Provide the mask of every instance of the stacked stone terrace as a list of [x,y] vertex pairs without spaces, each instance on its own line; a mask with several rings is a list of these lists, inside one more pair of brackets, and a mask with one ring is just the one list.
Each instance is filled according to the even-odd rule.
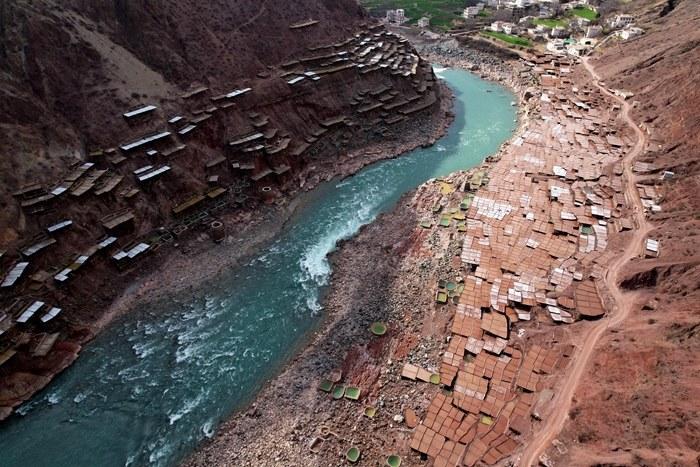
[[[70,310],[62,310],[61,297],[73,296],[73,286],[90,278],[98,263],[112,274],[137,267],[153,252],[193,229],[207,227],[225,210],[244,208],[253,198],[272,203],[286,190],[299,188],[295,173],[305,162],[334,149],[337,154],[353,133],[383,134],[416,114],[434,106],[438,98],[431,66],[421,61],[406,40],[378,26],[370,26],[342,42],[311,48],[307,54],[229,89],[215,90],[196,84],[179,96],[173,96],[176,107],[147,102],[138,104],[117,117],[127,121],[131,133],[88,152],[86,161],[75,166],[72,171],[49,185],[31,184],[14,193],[31,226],[27,238],[17,240],[15,248],[0,254],[0,365],[8,362],[20,348],[34,348],[48,334],[58,338],[63,318],[70,320]],[[336,87],[345,83],[356,91],[337,116],[308,109],[308,98],[332,81]],[[292,103],[295,125],[271,111],[277,102]],[[300,33],[317,22],[311,21],[289,26]],[[56,248],[70,253],[55,255]]]
[[457,292],[437,298],[452,316],[449,345],[435,371],[442,389],[436,394],[412,436],[411,448],[434,460],[436,466],[456,466],[493,465],[517,452],[554,395],[553,377],[572,349],[562,345],[522,345],[528,321],[545,315],[553,325],[567,325],[583,319],[597,319],[605,313],[597,283],[603,273],[600,263],[605,260],[609,234],[633,227],[623,216],[625,201],[619,160],[630,145],[629,138],[616,134],[611,105],[598,91],[571,85],[571,65],[546,56],[530,66],[542,84],[537,107],[521,137],[516,138],[502,156],[496,157],[475,173],[449,178],[452,189],[445,190],[445,182],[428,186],[424,197],[434,204],[423,208],[429,213],[421,223],[422,228],[435,230],[439,236],[460,239],[461,247]]

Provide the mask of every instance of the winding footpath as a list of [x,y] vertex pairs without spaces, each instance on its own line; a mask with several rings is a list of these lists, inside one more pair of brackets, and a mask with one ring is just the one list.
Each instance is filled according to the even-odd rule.
[[613,94],[600,84],[600,78],[586,56],[583,60],[583,65],[592,78],[593,84],[605,95],[620,103],[622,107],[622,116],[625,121],[636,133],[637,140],[634,146],[622,160],[624,174],[627,181],[625,197],[632,208],[632,216],[637,228],[627,243],[625,250],[608,264],[604,281],[609,294],[614,304],[605,317],[596,323],[588,332],[578,355],[574,359],[570,370],[552,402],[553,410],[548,417],[545,425],[542,430],[536,433],[521,455],[518,465],[522,467],[537,465],[540,456],[550,445],[563,428],[567,420],[575,391],[588,366],[596,346],[602,336],[608,329],[617,327],[626,320],[635,305],[635,292],[625,292],[619,286],[620,273],[623,266],[643,251],[644,242],[653,227],[646,219],[642,203],[636,188],[636,178],[631,169],[634,159],[644,152],[648,138],[645,133],[630,116],[631,103]]

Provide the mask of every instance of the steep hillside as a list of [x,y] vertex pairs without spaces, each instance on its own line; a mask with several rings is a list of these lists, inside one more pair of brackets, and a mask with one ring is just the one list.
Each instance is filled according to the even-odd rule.
[[637,39],[607,46],[593,61],[609,87],[633,91],[636,103],[634,118],[644,124],[651,138],[646,154],[638,159],[635,170],[644,182],[638,187],[650,204],[647,214],[655,229],[649,237],[661,241],[659,258],[640,258],[629,266],[623,287],[640,293],[636,312],[619,331],[610,334],[599,349],[592,368],[576,395],[576,401],[564,434],[572,447],[560,465],[589,465],[608,462],[617,465],[696,465],[700,447],[697,395],[700,390],[700,257],[696,246],[700,240],[700,158],[700,136],[697,130],[700,126],[700,4],[691,0],[658,3],[640,15],[638,23],[647,32]]
[[12,1],[0,3],[0,174],[0,417],[69,363],[92,330],[85,328],[99,318],[111,301],[133,278],[130,271],[144,269],[152,252],[187,240],[188,233],[206,231],[219,240],[222,223],[246,225],[264,205],[285,205],[293,195],[335,175],[346,174],[370,162],[428,142],[443,124],[439,89],[430,66],[421,60],[407,41],[373,23],[353,0],[298,0],[292,8],[269,1],[200,0],[132,2],[120,0]]

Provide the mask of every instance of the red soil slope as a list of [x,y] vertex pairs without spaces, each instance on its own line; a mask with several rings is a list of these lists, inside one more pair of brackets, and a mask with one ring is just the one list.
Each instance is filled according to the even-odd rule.
[[[549,452],[561,465],[697,465],[700,448],[699,398],[700,390],[700,257],[697,250],[700,228],[700,133],[700,28],[700,4],[691,0],[681,0],[668,14],[661,16],[662,5],[651,6],[637,22],[647,31],[644,36],[627,42],[610,45],[592,61],[609,87],[632,91],[637,102],[631,116],[649,130],[650,142],[647,152],[637,160],[652,163],[655,169],[642,177],[645,184],[653,185],[660,194],[661,212],[647,214],[655,229],[649,236],[661,242],[660,257],[651,259],[639,258],[627,267],[622,285],[636,303],[636,310],[620,328],[609,332],[597,349],[597,355],[577,391],[569,422],[560,438],[569,450],[564,455],[551,448]],[[663,171],[671,171],[676,174],[668,180],[660,180]]]

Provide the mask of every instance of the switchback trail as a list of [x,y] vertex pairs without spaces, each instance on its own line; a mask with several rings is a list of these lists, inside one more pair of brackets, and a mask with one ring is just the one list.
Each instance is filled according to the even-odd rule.
[[635,305],[634,292],[625,292],[619,286],[620,271],[625,264],[643,251],[643,243],[653,226],[646,220],[642,203],[636,188],[636,178],[631,169],[634,159],[644,152],[648,137],[630,116],[631,104],[610,92],[599,83],[600,78],[586,56],[583,60],[583,65],[592,78],[593,84],[605,95],[620,103],[622,107],[622,116],[625,121],[635,132],[637,140],[634,146],[622,159],[623,171],[626,179],[625,196],[632,209],[632,216],[637,228],[623,252],[609,263],[604,280],[606,287],[614,303],[609,313],[592,327],[585,338],[579,354],[574,358],[571,368],[553,400],[553,410],[549,416],[546,424],[541,431],[537,432],[520,457],[519,466],[528,467],[537,464],[539,457],[561,431],[568,417],[574,393],[587,368],[596,345],[607,330],[618,326],[626,320]]

